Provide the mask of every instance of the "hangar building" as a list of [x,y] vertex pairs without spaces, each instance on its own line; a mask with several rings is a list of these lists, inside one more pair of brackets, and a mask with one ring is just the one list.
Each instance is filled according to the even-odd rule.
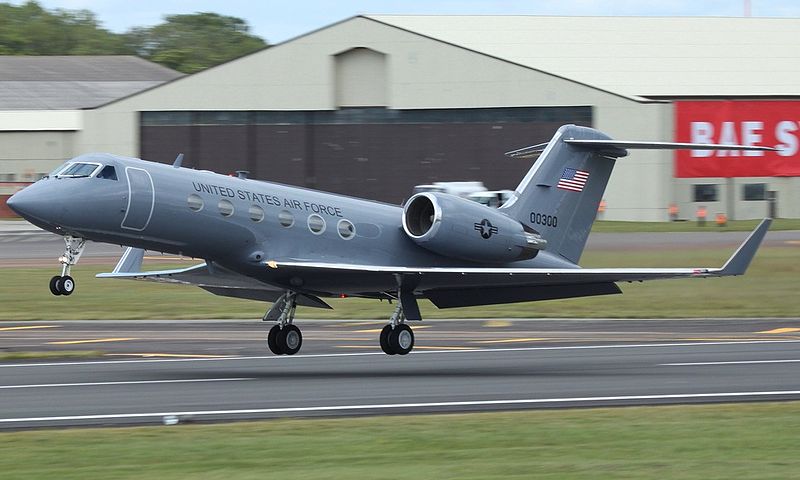
[[670,204],[677,204],[682,218],[692,218],[698,205],[734,218],[757,218],[768,214],[768,196],[775,196],[778,216],[800,217],[800,158],[797,151],[800,123],[800,48],[796,41],[800,19],[729,18],[476,16],[356,16],[258,52],[84,112],[81,128],[76,131],[76,151],[107,151],[170,163],[178,152],[186,154],[184,165],[224,172],[246,169],[253,177],[394,202],[408,198],[413,185],[448,180],[483,180],[491,189],[514,188],[531,164],[502,156],[504,151],[546,141],[562,123],[592,125],[615,138],[628,140],[732,142],[781,146],[782,151],[758,156],[699,156],[687,151],[681,158],[669,151],[637,151],[618,161],[606,194],[605,219],[664,221]]
[[4,199],[21,187],[40,178],[65,160],[83,152],[83,146],[76,143],[76,138],[83,129],[83,115],[88,110],[182,76],[182,74],[134,56],[0,56],[0,200],[0,214],[12,214],[5,209]]

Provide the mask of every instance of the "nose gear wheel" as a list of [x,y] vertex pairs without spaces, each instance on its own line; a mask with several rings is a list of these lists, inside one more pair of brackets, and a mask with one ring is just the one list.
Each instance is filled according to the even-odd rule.
[[76,285],[74,280],[70,275],[72,266],[76,264],[82,254],[85,247],[85,239],[74,237],[68,235],[64,237],[65,245],[65,252],[58,260],[62,265],[62,271],[60,276],[55,276],[50,279],[49,288],[52,294],[58,296],[62,295],[67,296],[73,293]]

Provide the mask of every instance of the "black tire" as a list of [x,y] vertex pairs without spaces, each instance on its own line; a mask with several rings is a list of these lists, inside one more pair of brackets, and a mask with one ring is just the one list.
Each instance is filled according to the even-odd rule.
[[60,290],[59,284],[61,277],[59,276],[53,276],[50,280],[49,284],[49,288],[51,293],[56,296],[60,296],[62,294]]
[[299,328],[290,324],[281,329],[277,337],[278,344],[282,349],[284,354],[289,355],[294,355],[299,351],[302,345],[302,334]]
[[274,354],[279,355],[283,355],[283,350],[279,346],[277,339],[281,329],[279,325],[274,325],[269,331],[267,339],[267,343],[270,351]]
[[414,336],[413,331],[407,324],[399,324],[389,334],[388,339],[390,348],[398,355],[406,355],[413,349],[414,343]]
[[389,343],[389,336],[392,330],[391,325],[386,325],[381,331],[379,338],[380,346],[383,352],[389,355],[393,355],[396,353],[392,349]]
[[57,285],[62,295],[66,296],[71,295],[74,291],[75,287],[75,283],[74,279],[70,276],[63,276],[60,280]]

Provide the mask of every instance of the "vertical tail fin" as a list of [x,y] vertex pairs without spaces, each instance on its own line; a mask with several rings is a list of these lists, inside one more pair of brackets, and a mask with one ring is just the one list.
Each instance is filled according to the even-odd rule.
[[[534,230],[547,240],[547,250],[575,263],[579,261],[615,162],[616,157],[626,155],[625,150],[619,149],[606,150],[590,149],[567,143],[563,140],[581,139],[594,140],[611,140],[608,136],[594,129],[566,124],[559,129],[544,149],[541,155],[516,189],[512,197],[500,210]],[[524,149],[517,152],[525,153]]]

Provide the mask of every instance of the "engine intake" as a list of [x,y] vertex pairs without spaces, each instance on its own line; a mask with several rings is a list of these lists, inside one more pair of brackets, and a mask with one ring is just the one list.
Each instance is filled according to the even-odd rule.
[[405,233],[416,243],[422,247],[441,255],[482,263],[501,263],[534,258],[546,245],[546,241],[535,232],[527,230],[522,224],[497,210],[457,196],[435,192],[424,192],[412,196],[404,207],[402,222]]

